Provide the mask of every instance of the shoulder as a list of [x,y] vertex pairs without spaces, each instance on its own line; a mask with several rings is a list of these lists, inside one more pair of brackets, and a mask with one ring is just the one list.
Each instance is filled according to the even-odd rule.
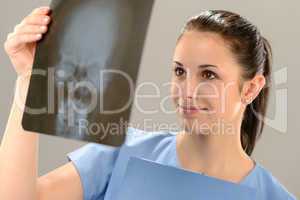
[[[68,158],[74,158],[71,160],[76,160],[84,157],[88,159],[93,159],[98,158],[103,160],[106,157],[110,157],[115,159],[115,158],[121,150],[129,148],[133,149],[136,148],[143,149],[143,147],[154,147],[159,148],[167,145],[170,141],[171,136],[175,136],[171,132],[165,131],[146,131],[141,129],[135,128],[131,126],[127,128],[125,141],[122,145],[118,147],[114,147],[106,145],[95,143],[88,143],[80,148],[75,150],[72,152],[68,153]],[[101,153],[101,158],[98,157]]]
[[136,150],[136,153],[142,153],[139,155],[145,155],[150,153],[152,156],[160,154],[163,151],[167,149],[170,145],[175,135],[173,132],[167,131],[148,131],[137,128],[131,127],[129,127],[127,131],[126,139],[124,143],[121,148],[122,149],[126,149],[126,150],[130,149],[131,152]]
[[160,144],[166,143],[168,139],[172,138],[172,136],[176,136],[172,133],[174,132],[164,131],[148,131],[141,129],[132,127],[128,127],[127,132],[126,139],[123,145],[128,146],[135,146],[140,145],[146,143],[151,143],[159,145]]
[[291,193],[290,193],[284,185],[267,169],[263,166],[259,164],[258,165],[258,187],[260,188],[263,199],[282,200],[282,199],[289,200],[296,200],[296,197]]

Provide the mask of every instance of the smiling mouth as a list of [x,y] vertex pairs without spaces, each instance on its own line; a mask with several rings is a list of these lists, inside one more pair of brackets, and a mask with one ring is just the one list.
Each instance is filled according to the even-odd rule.
[[208,109],[206,108],[204,108],[193,106],[188,105],[190,106],[180,105],[178,105],[179,108],[186,112],[191,112],[204,111],[208,111]]

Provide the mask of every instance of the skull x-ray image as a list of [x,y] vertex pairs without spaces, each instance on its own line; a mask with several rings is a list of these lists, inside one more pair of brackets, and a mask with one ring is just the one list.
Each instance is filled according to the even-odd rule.
[[46,134],[116,146],[120,146],[124,142],[129,121],[134,98],[135,86],[137,79],[141,57],[154,2],[154,0],[141,1],[136,0],[54,0],[50,3],[51,11],[51,21],[48,32],[44,35],[43,39],[38,42],[26,102],[26,106],[23,116],[22,125],[25,130]]

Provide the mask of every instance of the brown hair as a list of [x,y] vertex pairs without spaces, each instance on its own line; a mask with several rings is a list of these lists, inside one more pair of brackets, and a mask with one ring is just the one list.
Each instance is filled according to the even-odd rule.
[[[250,156],[254,149],[257,140],[261,135],[263,130],[264,124],[263,118],[266,112],[269,95],[269,87],[271,79],[272,52],[270,44],[260,33],[257,27],[255,26],[246,19],[235,13],[222,10],[207,10],[209,11],[204,11],[188,20],[184,26],[180,35],[177,40],[177,43],[186,31],[205,31],[219,34],[224,39],[235,56],[238,62],[243,68],[241,80],[248,80],[253,78],[258,73],[263,73],[266,80],[266,84],[257,97],[249,104],[247,106],[245,110],[241,127],[241,141],[244,151]],[[240,92],[241,90],[241,84],[240,85]]]

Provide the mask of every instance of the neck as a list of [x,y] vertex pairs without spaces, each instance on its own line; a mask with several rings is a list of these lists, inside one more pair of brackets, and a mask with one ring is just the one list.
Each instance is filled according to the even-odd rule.
[[[200,134],[190,133],[184,129],[178,136],[178,143],[177,143],[180,160],[182,167],[189,169],[193,171],[204,173],[213,176],[220,177],[224,177],[224,179],[231,179],[235,180],[239,179],[235,177],[233,178],[228,176],[237,173],[237,177],[239,177],[243,174],[245,175],[253,166],[253,162],[251,158],[245,153],[241,145],[240,138],[240,134],[238,131],[233,133],[227,134]],[[247,172],[245,174],[245,167]]]

